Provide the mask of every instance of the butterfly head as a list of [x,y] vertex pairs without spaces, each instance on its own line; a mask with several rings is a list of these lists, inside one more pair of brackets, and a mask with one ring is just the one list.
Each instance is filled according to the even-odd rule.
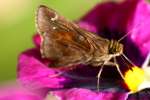
[[123,52],[123,44],[122,44],[117,41],[113,40],[111,40],[109,46],[109,54],[113,54],[117,56],[121,55]]

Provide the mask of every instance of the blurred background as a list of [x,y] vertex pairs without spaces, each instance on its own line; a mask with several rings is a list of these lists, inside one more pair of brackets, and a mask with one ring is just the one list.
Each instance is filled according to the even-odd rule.
[[59,12],[66,17],[72,20],[78,19],[82,16],[97,3],[101,1],[99,0],[0,0],[0,82],[2,82],[8,80],[12,80],[16,78],[16,74],[17,60],[18,56],[21,52],[27,50],[25,49],[32,48],[33,46],[32,39],[33,33],[34,35],[36,31],[35,24],[35,13],[37,9],[38,5],[43,4],[47,5],[47,6],[57,10]]

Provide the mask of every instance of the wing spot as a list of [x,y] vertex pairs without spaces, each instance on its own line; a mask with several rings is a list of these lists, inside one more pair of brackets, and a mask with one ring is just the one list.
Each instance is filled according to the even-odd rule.
[[55,15],[52,19],[51,17],[51,21],[54,21],[58,19],[58,16],[55,12]]
[[55,28],[57,27],[53,27],[53,30],[57,29]]
[[79,37],[79,40],[84,41],[85,39],[83,36],[79,35],[78,39]]

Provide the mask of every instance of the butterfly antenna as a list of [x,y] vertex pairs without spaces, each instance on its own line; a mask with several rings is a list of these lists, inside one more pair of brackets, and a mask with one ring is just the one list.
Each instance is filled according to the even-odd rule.
[[136,66],[135,65],[127,56],[124,55],[126,54],[122,54],[122,55],[132,66]]
[[[124,38],[127,37],[129,34],[134,31],[137,27],[143,27],[143,25],[145,25],[149,23],[149,21],[147,21],[146,23],[143,23],[141,24],[141,23],[138,23],[135,25],[136,26],[126,33],[125,35],[118,40],[118,42],[122,41]],[[139,25],[140,24],[140,25]]]
[[122,41],[124,39],[132,32],[137,28],[138,24],[134,27],[136,28],[134,28],[129,31],[123,36],[118,40],[118,42]]
[[118,42],[122,41],[123,39],[129,35],[129,33],[126,34],[119,39]]

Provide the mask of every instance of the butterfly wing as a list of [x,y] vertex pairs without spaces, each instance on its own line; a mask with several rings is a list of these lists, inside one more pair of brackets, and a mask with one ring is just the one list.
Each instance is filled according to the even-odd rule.
[[84,30],[74,23],[70,21],[69,21],[60,15],[54,10],[42,5],[42,6],[39,7],[37,14],[37,20],[36,18],[37,24],[37,28],[42,37],[41,49],[41,53],[44,58],[50,59],[54,61],[54,62],[53,66],[57,67],[64,66],[68,66],[81,63],[85,63],[92,59],[93,53],[96,46],[92,39],[93,38],[97,39],[98,36]]

